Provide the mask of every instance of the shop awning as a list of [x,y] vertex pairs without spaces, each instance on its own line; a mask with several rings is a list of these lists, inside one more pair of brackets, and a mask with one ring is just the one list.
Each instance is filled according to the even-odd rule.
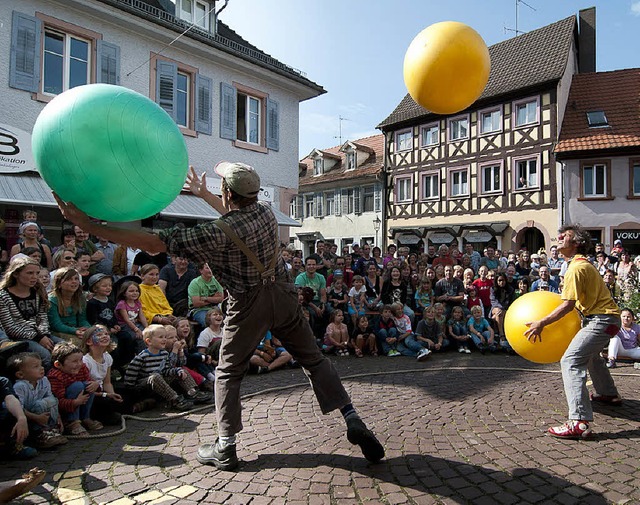
[[[18,174],[0,174],[0,203],[41,206],[46,207],[57,207],[51,191],[42,178],[33,173],[20,173]],[[198,219],[211,220],[217,218],[221,215],[201,199],[189,194],[181,194],[159,214],[162,216],[177,218]],[[280,226],[290,226],[301,227],[300,223],[272,206],[273,211]]]

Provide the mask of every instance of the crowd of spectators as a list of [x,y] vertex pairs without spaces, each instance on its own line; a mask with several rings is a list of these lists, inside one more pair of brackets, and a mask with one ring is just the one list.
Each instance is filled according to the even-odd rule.
[[[185,410],[197,403],[211,401],[225,312],[225,288],[215,278],[207,264],[194,265],[181,256],[153,255],[89,236],[77,226],[64,229],[55,248],[44,236],[33,212],[20,227],[21,240],[6,256],[0,288],[0,345],[11,355],[0,373],[7,376],[5,396],[17,397],[25,417],[6,409],[0,442],[3,454],[26,457],[67,442],[65,435],[82,436],[120,422],[119,413],[135,413],[163,402],[172,409]],[[548,251],[501,251],[490,245],[478,250],[469,242],[462,251],[455,245],[430,245],[423,254],[390,244],[384,253],[378,246],[353,244],[338,251],[337,245],[320,241],[305,259],[300,251],[282,245],[281,256],[298,291],[299,304],[324,352],[342,356],[403,356],[425,361],[431,353],[453,351],[461,354],[495,352],[513,353],[504,333],[504,315],[513,301],[529,291],[544,290],[560,293],[567,264],[552,245]],[[599,243],[591,259],[615,299],[623,308],[621,331],[610,342],[607,365],[614,368],[619,358],[640,359],[639,329],[629,304],[639,285],[638,263],[618,244],[607,254]],[[266,334],[254,352],[248,371],[261,374],[297,364],[275,335]]]

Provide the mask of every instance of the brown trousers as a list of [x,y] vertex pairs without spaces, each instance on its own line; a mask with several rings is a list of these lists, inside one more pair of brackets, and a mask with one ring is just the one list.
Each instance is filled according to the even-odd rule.
[[302,367],[310,381],[322,412],[326,414],[351,402],[333,365],[319,350],[307,319],[302,314],[301,308],[298,303],[297,290],[293,284],[268,281],[255,287],[249,292],[238,298],[230,298],[221,347],[219,364],[216,369],[215,398],[219,436],[230,436],[242,431],[240,392],[241,382],[249,365],[249,361],[257,346],[268,330],[279,339],[287,350]]

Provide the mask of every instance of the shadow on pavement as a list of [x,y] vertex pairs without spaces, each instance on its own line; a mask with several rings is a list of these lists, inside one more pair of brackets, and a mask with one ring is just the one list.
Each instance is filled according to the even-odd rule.
[[365,459],[339,455],[305,453],[303,454],[260,454],[256,460],[241,463],[239,471],[251,473],[266,469],[292,468],[311,469],[323,466],[340,468],[360,475],[420,492],[448,498],[447,503],[468,504],[483,496],[486,501],[493,494],[496,498],[496,503],[540,502],[550,498],[556,503],[588,503],[592,505],[607,504],[607,500],[599,493],[536,468],[518,468],[511,473],[466,463],[448,460],[427,455],[413,454],[387,459],[377,464],[369,464]]

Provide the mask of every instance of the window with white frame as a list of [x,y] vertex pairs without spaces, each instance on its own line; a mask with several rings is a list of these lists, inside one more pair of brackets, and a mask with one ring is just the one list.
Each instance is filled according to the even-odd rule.
[[209,32],[210,23],[209,22],[211,7],[210,3],[203,0],[171,0],[178,5],[176,5],[176,12],[179,18],[188,23],[191,23]]
[[263,106],[261,98],[239,91],[237,97],[237,139],[252,144],[260,144],[262,123],[261,119]]
[[314,173],[313,171],[314,176],[321,175],[323,174],[323,158],[319,157],[313,160]]
[[412,149],[412,131],[407,129],[406,131],[398,132],[396,134],[396,151],[404,151]]
[[467,116],[461,117],[453,118],[449,120],[449,141],[456,141],[465,139],[469,137],[469,120]]
[[179,126],[187,127],[190,123],[190,114],[191,76],[186,73],[178,71],[176,83],[176,111],[177,117],[176,121]]
[[329,192],[325,192],[325,215],[330,216],[334,215],[335,209],[335,194],[334,190]]
[[421,127],[421,146],[423,147],[437,145],[439,142],[439,123],[433,123],[435,124],[426,125]]
[[45,28],[44,39],[43,80],[43,94],[56,95],[64,91],[90,82],[92,45],[90,40],[59,30],[51,28]]
[[533,158],[519,159],[515,161],[516,189],[520,189],[539,188],[539,176],[538,157]]
[[469,184],[468,180],[469,174],[467,167],[462,169],[454,169],[449,171],[450,189],[450,196],[454,197],[469,196]]
[[404,177],[397,177],[395,180],[395,201],[398,203],[402,203],[411,202],[413,199],[413,189],[412,180],[410,176]]
[[604,163],[591,163],[582,165],[583,197],[588,198],[600,198],[608,196],[607,165]]
[[305,194],[304,197],[304,216],[305,218],[314,217],[314,195],[312,194]]
[[538,99],[536,98],[516,102],[514,103],[515,125],[517,127],[537,123],[538,121]]
[[483,134],[501,131],[502,129],[502,115],[500,109],[490,110],[480,112],[480,133]]
[[362,208],[363,212],[374,212],[375,206],[375,188],[374,184],[369,186],[364,186],[362,189],[363,192],[362,197]]
[[502,167],[499,163],[495,164],[482,165],[480,168],[482,181],[482,193],[493,193],[500,192],[502,188]]
[[354,151],[350,151],[346,153],[347,170],[352,170],[356,168],[356,154]]
[[420,175],[421,179],[421,200],[431,200],[439,198],[439,176],[437,172],[430,173],[424,173]]

